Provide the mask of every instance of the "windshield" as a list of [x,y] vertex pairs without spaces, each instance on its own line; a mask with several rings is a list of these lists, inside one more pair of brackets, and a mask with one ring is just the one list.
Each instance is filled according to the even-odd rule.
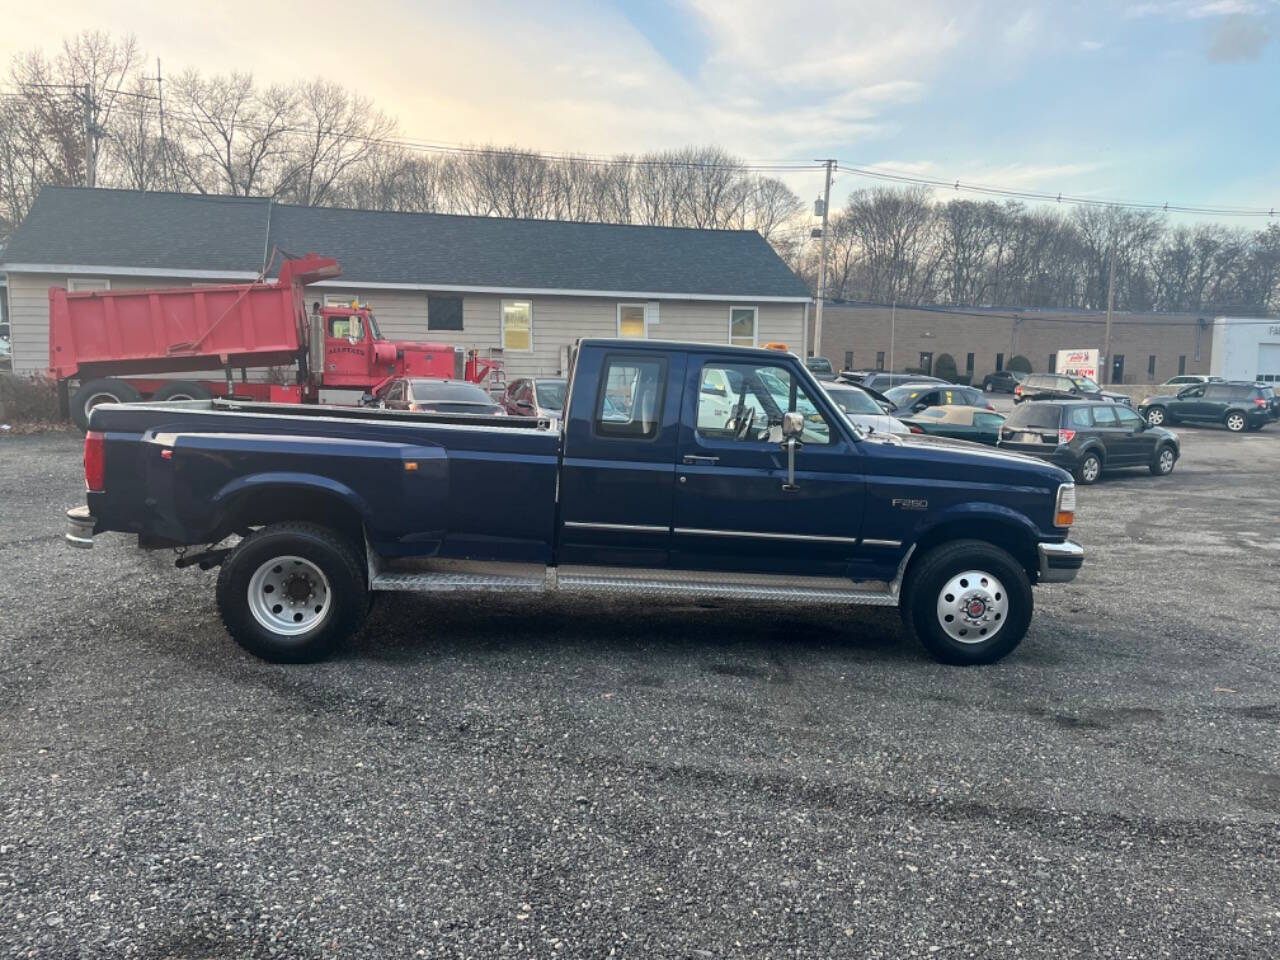
[[846,414],[863,415],[882,415],[884,411],[873,398],[863,391],[852,387],[828,389],[828,394],[839,409]]
[[412,382],[412,393],[415,400],[432,402],[430,401],[475,402],[492,403],[490,396],[481,388],[472,384],[453,382],[443,382],[416,380]]
[[536,394],[538,407],[559,410],[563,409],[567,384],[567,380],[537,380],[536,385]]
[[374,315],[371,311],[368,315],[368,323],[372,338],[380,340],[383,339],[382,335]]
[[927,385],[915,384],[917,385],[905,385],[894,387],[884,392],[885,397],[896,407],[900,406],[929,389]]
[[1073,378],[1073,381],[1078,388],[1086,392],[1101,392],[1100,386],[1090,378],[1085,376],[1078,376]]

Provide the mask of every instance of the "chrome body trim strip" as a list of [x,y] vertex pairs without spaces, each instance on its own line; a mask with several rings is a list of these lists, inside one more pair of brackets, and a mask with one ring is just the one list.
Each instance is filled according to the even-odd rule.
[[865,538],[860,542],[865,546],[897,548],[903,546],[900,540]]
[[702,536],[741,538],[756,538],[800,542],[818,542],[858,544],[858,538],[816,535],[790,534],[756,531],[746,531],[694,528],[684,528],[676,527],[673,532],[679,534]]
[[563,525],[567,528],[608,531],[648,533],[670,533],[670,527],[665,526],[576,521],[564,521]]

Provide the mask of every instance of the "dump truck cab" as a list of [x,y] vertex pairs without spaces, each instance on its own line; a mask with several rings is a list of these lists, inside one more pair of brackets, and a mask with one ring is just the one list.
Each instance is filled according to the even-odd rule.
[[323,346],[323,368],[313,370],[313,375],[324,388],[361,388],[373,393],[386,381],[398,377],[430,377],[462,379],[464,375],[464,349],[446,344],[415,341],[392,341],[383,337],[374,314],[368,306],[354,302],[346,306],[313,306],[313,315],[318,317],[318,335],[311,338],[314,344]]

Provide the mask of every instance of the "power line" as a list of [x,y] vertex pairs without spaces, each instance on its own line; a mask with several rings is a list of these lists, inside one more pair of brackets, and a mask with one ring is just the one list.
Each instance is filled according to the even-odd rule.
[[1165,202],[1161,203],[1094,198],[1075,195],[1020,190],[983,184],[968,183],[957,179],[946,179],[915,176],[868,168],[840,167],[841,171],[860,177],[892,182],[927,186],[977,194],[1083,206],[1107,207],[1111,206],[1165,212],[1226,216],[1263,217],[1270,218],[1276,215],[1276,208],[1219,207]]

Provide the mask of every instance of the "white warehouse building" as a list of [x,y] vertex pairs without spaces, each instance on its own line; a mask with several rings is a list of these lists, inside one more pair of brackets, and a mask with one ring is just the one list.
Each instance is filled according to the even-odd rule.
[[1252,318],[1218,317],[1213,322],[1211,374],[1235,381],[1254,381],[1280,386],[1280,318]]

